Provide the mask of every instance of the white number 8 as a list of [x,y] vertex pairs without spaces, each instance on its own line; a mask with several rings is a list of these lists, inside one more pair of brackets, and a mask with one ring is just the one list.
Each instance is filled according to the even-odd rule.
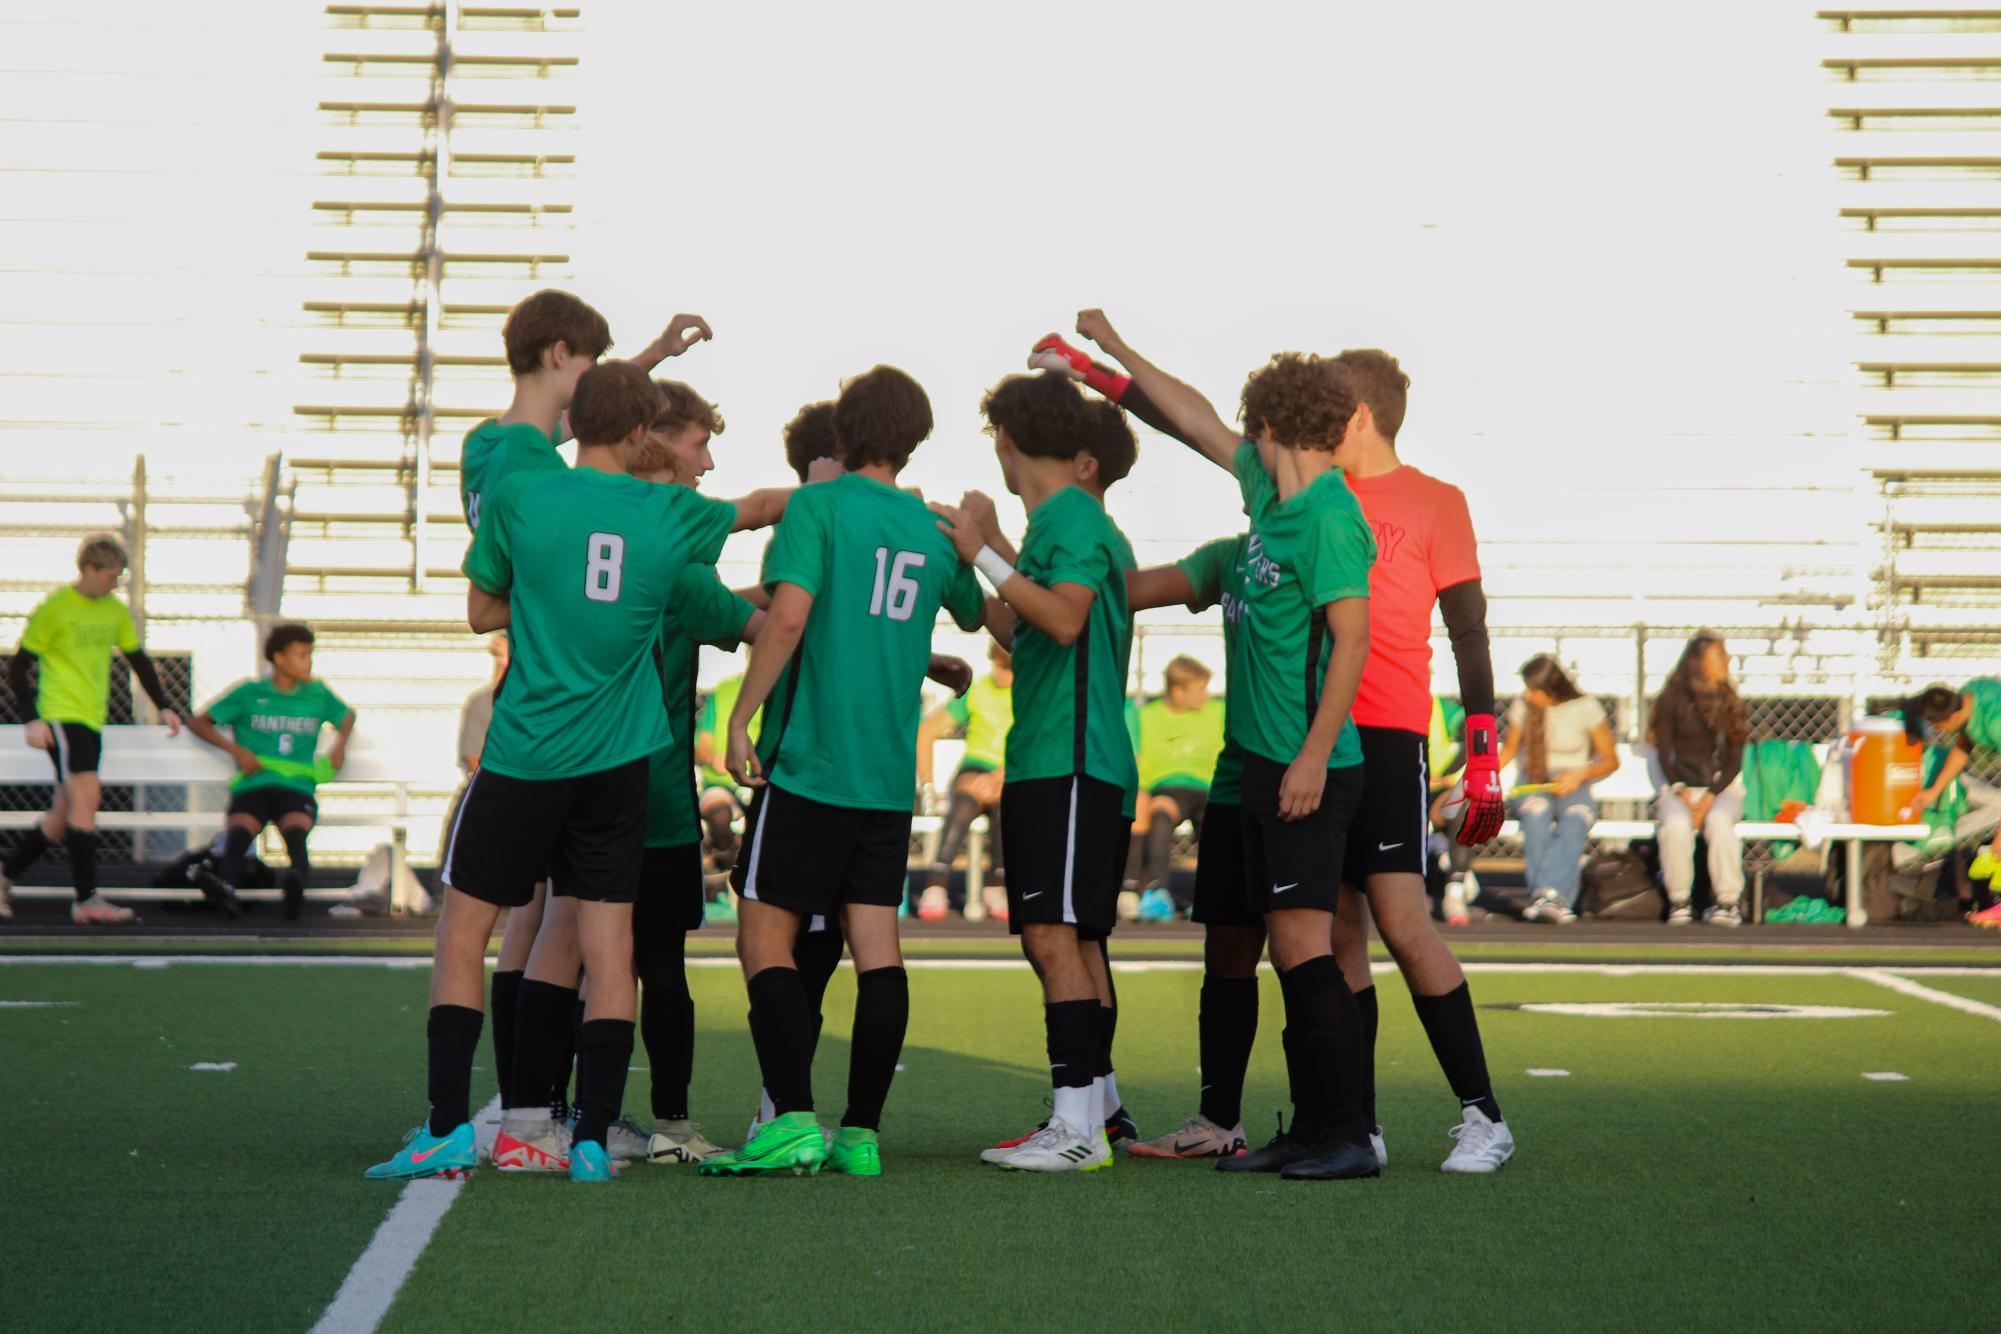
[[587,557],[584,593],[588,600],[614,603],[619,598],[625,542],[622,536],[614,533],[593,532],[587,540]]
[[890,620],[909,621],[912,617],[922,589],[908,571],[924,568],[926,558],[922,552],[899,551],[891,563],[888,548],[880,546],[876,552],[876,573],[869,615],[880,616],[886,614]]

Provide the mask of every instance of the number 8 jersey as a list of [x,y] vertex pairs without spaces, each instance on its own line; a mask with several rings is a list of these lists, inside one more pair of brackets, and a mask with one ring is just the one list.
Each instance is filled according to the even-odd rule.
[[767,588],[793,583],[814,598],[803,639],[776,688],[759,743],[760,761],[770,783],[798,796],[851,809],[909,811],[915,784],[915,746],[933,632],[941,605],[967,631],[979,628],[984,602],[976,580],[921,499],[870,478],[852,474],[796,490],[765,556],[762,577]]
[[656,648],[659,627],[681,574],[689,565],[714,565],[736,518],[733,503],[705,498],[690,488],[649,484],[624,475],[582,468],[514,474],[484,496],[481,521],[463,568],[474,585],[510,597],[512,661],[481,759],[482,767],[518,779],[550,780],[602,771],[651,754],[672,740]]

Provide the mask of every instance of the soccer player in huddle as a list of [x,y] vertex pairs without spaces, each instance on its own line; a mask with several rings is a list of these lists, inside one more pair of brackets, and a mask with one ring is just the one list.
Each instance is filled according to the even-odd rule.
[[[317,817],[316,788],[322,772],[316,762],[317,737],[322,727],[332,726],[337,734],[327,758],[327,773],[341,769],[356,715],[329,687],[312,675],[314,634],[305,624],[282,624],[271,629],[263,646],[270,676],[238,684],[188,724],[191,733],[229,754],[239,771],[232,780],[220,874],[198,871],[196,883],[230,917],[236,914],[235,891],[242,879],[245,854],[266,825],[278,826],[291,862],[280,882],[285,919],[299,919],[305,880],[310,873],[308,838]],[[228,739],[219,734],[218,723],[233,729]]]
[[[699,829],[693,826],[687,787],[693,772],[693,657],[699,643],[736,644],[754,607],[722,586],[711,565],[696,565],[683,572],[663,616],[655,663],[670,713],[670,741],[651,758],[645,858],[633,917],[638,975],[648,988],[643,1031],[655,1070],[652,1133],[619,1114],[609,1124],[605,1146],[616,1160],[691,1162],[718,1151],[687,1118],[687,1084],[692,1065],[693,1013],[684,978],[685,932],[701,924],[703,895]],[[567,1171],[572,1131],[563,1116],[572,1038],[582,1038],[577,1013],[584,986],[580,903],[558,891],[541,916],[519,986],[512,1085],[492,1159],[504,1171]],[[685,383],[655,382],[659,406],[629,467],[641,480],[693,488],[713,465],[709,441],[723,424],[712,406]],[[771,525],[782,512],[790,490],[767,488],[732,502],[734,531]]]
[[[898,369],[880,366],[844,384],[832,418],[845,476],[800,489],[764,556],[763,581],[772,601],[729,723],[730,773],[757,791],[749,815],[748,850],[732,874],[740,896],[738,947],[750,998],[749,1025],[773,1114],[738,1151],[706,1159],[699,1170],[711,1176],[830,1170],[867,1177],[880,1174],[879,1124],[908,1023],[909,991],[898,940],[897,911],[904,897],[921,694],[937,612],[944,605],[964,629],[977,628],[985,611],[976,581],[920,499],[897,488],[898,475],[932,428],[931,405],[919,384]],[[839,914],[858,978],[846,1111],[831,1146],[816,1119],[810,1068],[815,1015],[794,955],[802,921]],[[754,747],[749,720],[768,701],[773,701]]]
[[[109,699],[112,652],[123,654],[134,676],[159,711],[170,736],[179,734],[182,718],[169,706],[156,669],[142,648],[131,614],[113,592],[129,561],[123,545],[109,532],[88,535],[78,547],[78,580],[51,593],[31,613],[9,668],[9,681],[19,708],[45,729],[56,772],[55,794],[48,812],[19,838],[0,866],[0,919],[12,919],[11,884],[50,847],[60,842],[68,857],[76,899],[70,913],[78,924],[119,924],[134,921],[134,911],[105,899],[96,886],[97,816],[102,794],[98,772]],[[30,668],[39,660],[41,669],[30,710]]]
[[1009,376],[983,402],[1005,483],[1022,500],[1030,518],[1016,562],[996,547],[984,528],[992,507],[938,506],[960,555],[976,563],[1006,607],[993,618],[996,637],[1012,644],[1015,678],[1002,801],[1010,926],[1042,984],[1053,1095],[1052,1116],[1037,1132],[982,1152],[983,1159],[1013,1170],[1090,1172],[1112,1162],[1107,1121],[1126,1123],[1109,1070],[1116,1011],[1104,944],[1114,925],[1138,781],[1123,709],[1132,627],[1125,580],[1135,563],[1129,544],[1104,509],[1103,490],[1130,470],[1135,450],[1122,413],[1109,405],[1092,404],[1062,375]]
[[1012,720],[1012,662],[1008,650],[995,641],[989,649],[990,672],[965,692],[925,717],[919,734],[917,756],[919,788],[929,790],[933,782],[933,747],[956,729],[964,740],[963,756],[951,780],[950,804],[933,862],[928,871],[916,914],[923,920],[940,920],[951,910],[947,887],[951,869],[976,817],[984,815],[989,819],[988,848],[990,869],[982,889],[982,906],[990,918],[1006,921],[1005,866],[999,808],[1005,776],[1003,745]]
[[578,1118],[568,1164],[572,1180],[607,1181],[614,1172],[603,1139],[621,1100],[635,1032],[632,906],[641,886],[649,760],[673,741],[654,656],[661,617],[688,565],[713,565],[738,515],[730,502],[705,499],[689,487],[647,485],[627,475],[660,407],[660,394],[638,366],[609,362],[579,376],[570,410],[579,448],[575,469],[523,471],[483,494],[477,537],[466,559],[469,624],[481,634],[506,624],[518,651],[498,700],[486,750],[453,829],[446,863],[427,1026],[430,1114],[393,1157],[367,1171],[375,1179],[400,1179],[470,1171],[478,1161],[470,1110],[471,1067],[482,1025],[484,954],[500,909],[527,903],[537,881],[552,872],[554,893],[579,900],[578,933],[592,985],[578,1044]]
[[1279,1173],[1289,1179],[1344,1179],[1379,1175],[1380,1162],[1368,1139],[1361,1013],[1331,948],[1348,827],[1361,801],[1363,754],[1350,712],[1369,649],[1368,572],[1376,557],[1374,537],[1332,458],[1356,407],[1347,370],[1322,358],[1286,352],[1252,374],[1241,396],[1243,432],[1228,427],[1198,392],[1154,367],[1120,338],[1100,311],[1080,314],[1077,331],[1102,347],[1197,451],[1236,476],[1251,523],[1237,594],[1242,598],[1228,733],[1242,751],[1242,821],[1248,906],[1262,914],[1288,1013],[1285,1041],[1295,1120],[1261,1150],[1219,1158],[1219,1170]]

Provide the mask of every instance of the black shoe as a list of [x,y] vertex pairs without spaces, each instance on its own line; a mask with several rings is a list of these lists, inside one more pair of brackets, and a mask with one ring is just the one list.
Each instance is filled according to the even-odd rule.
[[281,882],[284,918],[288,921],[298,921],[301,915],[303,903],[303,880],[297,871],[287,871]]
[[1286,1165],[1280,1174],[1288,1180],[1342,1180],[1380,1177],[1381,1167],[1374,1150],[1366,1141],[1358,1144],[1352,1139],[1331,1132],[1314,1141],[1306,1155]]
[[231,887],[211,871],[204,870],[194,873],[194,882],[201,891],[206,901],[225,919],[234,920],[240,916],[241,906]]
[[1282,1115],[1278,1118],[1278,1131],[1274,1138],[1261,1148],[1218,1159],[1215,1170],[1232,1173],[1279,1173],[1291,1164],[1309,1156],[1311,1147],[1305,1138],[1297,1134],[1297,1120],[1293,1131],[1285,1130]]
[[1138,1140],[1139,1136],[1135,1120],[1122,1105],[1106,1119],[1104,1128],[1109,1146],[1114,1149]]

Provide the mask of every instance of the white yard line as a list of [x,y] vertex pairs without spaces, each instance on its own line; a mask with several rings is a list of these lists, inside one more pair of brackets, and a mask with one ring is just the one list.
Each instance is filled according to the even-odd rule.
[[[313,1328],[312,1334],[367,1334],[376,1329],[465,1184],[464,1179],[450,1181],[435,1179],[412,1180],[404,1187],[396,1203],[350,1271],[331,1304]],[[492,1128],[487,1122],[499,1106],[498,1096],[476,1114],[474,1121],[482,1148],[490,1147]]]
[[1909,996],[1929,1001],[1969,1014],[2001,1022],[2001,1008],[1922,985],[1908,977],[1879,968],[1857,968],[1849,971],[1851,976]]

